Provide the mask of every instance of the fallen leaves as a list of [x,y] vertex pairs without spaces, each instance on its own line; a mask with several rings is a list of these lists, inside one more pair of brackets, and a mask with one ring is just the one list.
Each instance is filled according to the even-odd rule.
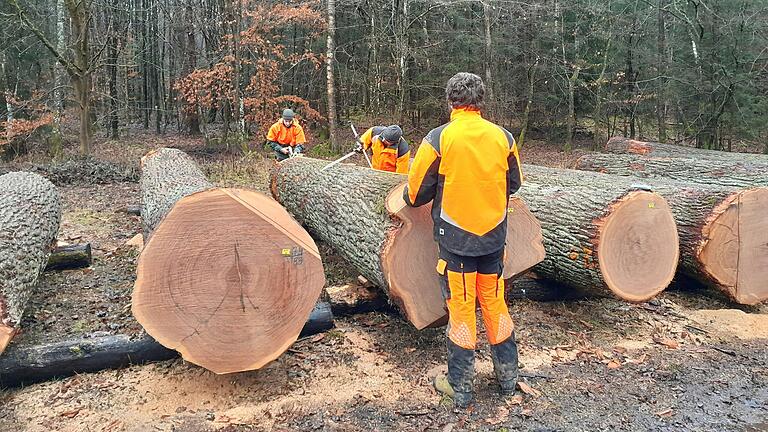
[[506,404],[509,406],[521,405],[523,402],[523,396],[518,394],[519,395],[516,395],[506,399]]
[[607,364],[607,368],[610,369],[617,369],[621,367],[621,363],[616,360],[612,360]]
[[518,388],[524,393],[535,398],[539,397],[542,395],[541,391],[540,391],[521,381],[520,380],[517,384]]
[[492,425],[497,425],[503,423],[508,420],[509,416],[509,410],[503,406],[499,406],[496,411],[495,415],[485,420],[486,423]]
[[677,341],[664,337],[658,336],[654,336],[653,339],[656,343],[664,346],[670,349],[675,349],[679,348],[679,344]]

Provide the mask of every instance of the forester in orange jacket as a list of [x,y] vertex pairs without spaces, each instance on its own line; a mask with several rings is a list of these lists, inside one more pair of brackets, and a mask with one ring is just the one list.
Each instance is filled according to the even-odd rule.
[[294,118],[295,114],[291,109],[285,109],[282,114],[282,118],[271,126],[266,137],[267,141],[275,152],[277,160],[280,161],[287,159],[292,153],[296,154],[300,154],[304,152],[303,144],[307,143],[303,129]]
[[357,151],[366,151],[371,148],[372,154],[372,158],[371,163],[373,168],[379,170],[407,174],[410,158],[410,150],[407,141],[402,137],[403,133],[401,128],[397,125],[390,126],[377,126],[370,128],[359,137]]
[[522,181],[518,151],[513,137],[507,130],[484,119],[480,111],[485,91],[484,84],[479,76],[468,73],[458,73],[447,82],[446,97],[452,108],[451,121],[429,132],[420,145],[410,170],[404,198],[408,205],[420,206],[434,200],[432,207],[435,238],[439,246],[439,258],[437,266],[449,314],[448,335],[448,376],[435,379],[435,388],[451,396],[457,406],[466,407],[472,400],[472,383],[474,372],[474,350],[476,346],[476,300],[480,303],[487,337],[490,343],[494,368],[503,395],[513,395],[518,376],[517,349],[514,337],[514,325],[504,300],[504,281],[501,277],[507,225],[508,197],[520,188]]

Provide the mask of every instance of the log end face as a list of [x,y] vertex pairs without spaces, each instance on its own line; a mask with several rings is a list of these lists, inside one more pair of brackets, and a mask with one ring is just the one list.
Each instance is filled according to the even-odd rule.
[[705,272],[713,277],[719,288],[740,304],[755,305],[768,299],[768,233],[768,188],[756,188],[734,194],[719,206],[721,211],[702,228],[706,240],[699,254],[699,259]]
[[673,279],[679,259],[679,245],[676,224],[667,202],[659,194],[643,191],[633,191],[612,206],[599,229],[599,246],[598,261],[601,273],[607,286],[616,296],[627,301],[638,302],[647,301],[664,290]]
[[297,338],[325,283],[323,268],[315,243],[281,206],[262,194],[242,190],[212,189],[191,195],[179,201],[157,227],[140,256],[132,301],[133,314],[149,334],[166,347],[179,351],[185,359],[217,373],[229,373],[259,368],[281,355]]
[[509,199],[508,208],[507,231],[505,256],[502,277],[508,279],[517,277],[545,259],[545,253],[542,230],[540,223],[531,212],[523,200],[517,197],[513,197]]

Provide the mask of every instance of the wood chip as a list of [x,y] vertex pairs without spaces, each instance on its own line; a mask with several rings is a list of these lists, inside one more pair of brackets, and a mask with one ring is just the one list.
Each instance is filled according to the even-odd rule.
[[509,406],[521,405],[523,401],[523,396],[518,394],[512,397],[506,399],[506,404]]
[[497,410],[496,414],[492,417],[485,420],[485,422],[491,425],[497,425],[507,421],[509,415],[509,411],[506,407],[500,406]]
[[615,360],[611,360],[607,365],[607,368],[612,369],[617,369],[621,367],[621,363]]
[[657,343],[665,346],[670,349],[676,349],[679,347],[679,343],[676,341],[668,338],[662,337],[655,337],[654,340]]
[[674,412],[672,408],[668,408],[668,409],[663,410],[655,413],[657,416],[667,418],[665,417],[670,417],[674,415]]

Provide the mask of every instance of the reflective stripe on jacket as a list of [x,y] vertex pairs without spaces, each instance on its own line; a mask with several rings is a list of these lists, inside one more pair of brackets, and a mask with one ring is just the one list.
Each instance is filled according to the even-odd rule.
[[363,133],[360,137],[364,150],[372,149],[372,158],[371,162],[374,169],[400,173],[404,174],[408,173],[410,157],[410,150],[407,141],[401,137],[398,143],[388,146],[383,141],[380,137],[380,133],[386,128],[383,126],[374,126]]
[[434,200],[432,210],[435,240],[450,252],[466,256],[481,256],[503,249],[505,241],[508,197],[520,188],[522,181],[518,151],[514,138],[507,130],[484,119],[478,110],[460,108],[452,110],[450,122],[431,131],[424,139],[417,152],[409,173],[408,184],[404,192],[404,199],[409,206],[420,206]]

